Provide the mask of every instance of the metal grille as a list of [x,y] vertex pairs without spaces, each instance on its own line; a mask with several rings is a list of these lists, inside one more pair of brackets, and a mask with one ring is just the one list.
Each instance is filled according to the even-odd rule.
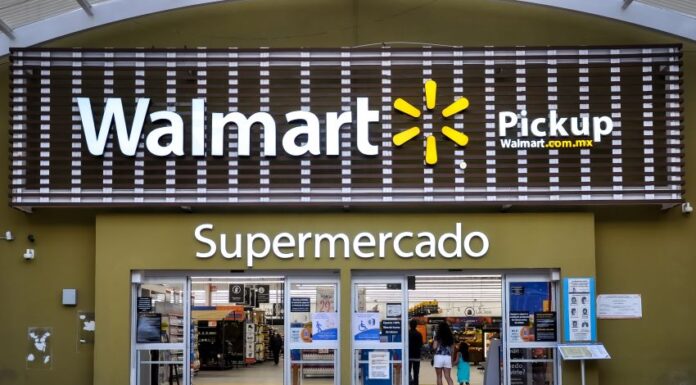
[[[610,47],[392,48],[366,49],[109,49],[17,49],[11,53],[11,149],[10,196],[13,206],[123,206],[202,205],[225,206],[283,204],[303,205],[424,203],[446,205],[647,203],[672,204],[681,202],[683,193],[682,94],[681,46],[672,45]],[[90,97],[97,129],[101,121],[106,98],[121,97],[128,126],[131,122],[138,98],[151,98],[148,114],[156,110],[176,111],[184,121],[185,156],[157,157],[145,150],[145,136],[161,125],[146,120],[134,157],[122,154],[112,127],[103,156],[92,156],[86,145],[76,97]],[[522,110],[542,118],[554,109],[561,116],[610,116],[615,126],[610,135],[590,148],[501,148],[497,112]],[[224,156],[192,156],[190,150],[193,99],[205,99],[206,154],[210,154],[210,113],[240,112],[246,116],[266,111],[277,121],[276,157],[264,157],[264,131],[252,126],[249,156],[238,156],[238,132],[233,125],[225,131]],[[284,114],[295,110],[310,111],[320,118],[322,155],[291,156],[283,152],[282,136],[295,125],[287,122]],[[379,111],[379,122],[369,124],[369,142],[379,147],[378,156],[366,156],[357,151],[355,115],[357,97],[369,97],[369,109]],[[326,155],[326,113],[352,111],[353,122],[339,129],[339,156]],[[432,166],[424,164],[425,135],[437,137],[438,163]],[[445,124],[469,136],[469,144],[460,148],[438,131]],[[462,96],[469,98],[470,108],[447,119],[439,111]],[[437,81],[437,108],[427,111],[423,85],[428,78]],[[422,134],[398,148],[391,142],[392,135],[418,125]],[[424,112],[417,120],[393,109],[396,98],[403,98]]]

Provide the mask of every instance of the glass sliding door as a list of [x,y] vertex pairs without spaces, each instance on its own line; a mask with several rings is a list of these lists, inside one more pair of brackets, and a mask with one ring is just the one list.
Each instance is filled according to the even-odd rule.
[[132,318],[132,347],[131,384],[144,385],[175,384],[184,384],[190,373],[189,362],[186,346],[189,340],[188,333],[188,297],[190,292],[185,278],[146,278],[132,284],[132,299],[134,306]]
[[558,384],[559,372],[559,360],[556,353],[556,347],[560,337],[557,283],[551,280],[547,274],[507,274],[505,287],[506,309],[504,320],[506,332],[506,344],[505,348],[507,364],[505,373],[508,385],[553,385]]
[[285,384],[294,385],[334,385],[340,383],[339,356],[340,322],[339,283],[337,278],[306,278],[292,277],[287,279],[285,303],[285,347],[286,357],[284,361],[285,369]]
[[363,278],[353,278],[352,285],[352,308],[351,333],[353,385],[397,385],[408,384],[408,360],[406,346],[408,326],[407,307],[408,302],[405,276],[397,277]]

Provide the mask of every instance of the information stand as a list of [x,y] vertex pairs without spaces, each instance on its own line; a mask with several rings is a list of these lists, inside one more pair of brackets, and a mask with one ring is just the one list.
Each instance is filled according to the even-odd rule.
[[563,360],[579,360],[581,364],[581,384],[586,385],[585,376],[585,360],[596,360],[611,359],[603,344],[599,343],[590,343],[588,344],[561,344],[557,346]]

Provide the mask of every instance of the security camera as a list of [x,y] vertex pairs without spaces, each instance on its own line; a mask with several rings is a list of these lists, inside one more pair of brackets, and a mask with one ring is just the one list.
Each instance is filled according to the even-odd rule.
[[26,249],[25,254],[24,252],[23,258],[26,260],[32,260],[35,258],[35,254],[34,249]]
[[685,202],[681,204],[681,210],[683,214],[690,214],[693,210],[693,208],[689,202]]

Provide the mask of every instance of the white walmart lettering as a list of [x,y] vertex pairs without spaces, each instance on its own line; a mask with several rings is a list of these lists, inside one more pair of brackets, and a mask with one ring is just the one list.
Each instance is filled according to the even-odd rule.
[[[173,111],[163,110],[149,113],[150,122],[166,123],[144,134],[143,129],[150,105],[150,98],[138,98],[135,113],[129,127],[126,121],[121,98],[107,98],[102,118],[97,131],[90,98],[78,97],[77,101],[88,151],[94,156],[103,156],[112,126],[115,126],[115,136],[118,149],[124,156],[135,156],[140,142],[145,137],[145,148],[150,154],[161,157],[186,155],[184,122],[181,115]],[[248,117],[240,112],[211,113],[210,142],[206,152],[205,99],[192,99],[191,106],[190,156],[214,156],[235,155],[226,143],[228,125],[235,125],[238,133],[237,156],[250,156],[251,128],[259,125],[263,135],[262,156],[267,157],[276,157],[276,121],[268,112],[256,112]],[[354,123],[351,111],[326,113],[325,145],[324,154],[332,156],[339,155],[341,136],[338,131],[345,126],[355,123],[357,150],[364,155],[373,156],[378,154],[379,147],[369,141],[370,123],[379,123],[379,110],[370,110],[368,97],[357,97]],[[287,124],[293,126],[283,135],[282,142],[283,151],[291,156],[322,155],[320,118],[312,112],[299,110],[285,113]]]

